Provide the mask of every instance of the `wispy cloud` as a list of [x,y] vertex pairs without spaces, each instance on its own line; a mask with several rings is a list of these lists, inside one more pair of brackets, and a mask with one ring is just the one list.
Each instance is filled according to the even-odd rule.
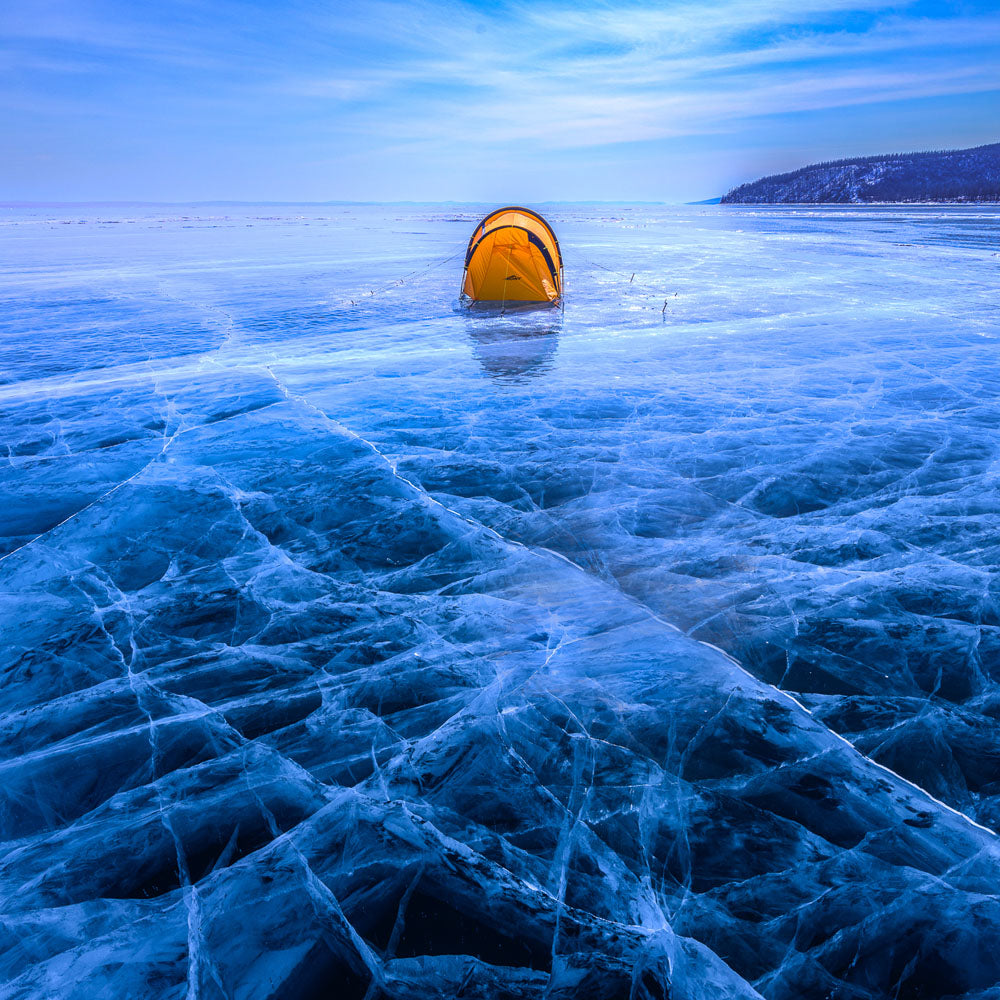
[[[1000,14],[944,20],[901,17],[897,5],[849,0],[762,4],[726,1],[653,10],[619,5],[584,11],[562,7],[507,8],[497,15],[454,16],[453,8],[382,5],[373,19],[393,26],[388,36],[407,50],[390,63],[343,75],[297,76],[281,84],[291,93],[367,103],[380,100],[379,127],[413,140],[473,136],[480,143],[530,139],[546,147],[589,146],[714,131],[747,117],[996,89],[1000,89]],[[858,29],[845,30],[830,20],[849,10],[869,15]]]
[[579,150],[582,154],[687,137],[737,135],[755,121],[876,106],[1000,91],[1000,16],[991,3],[963,3],[960,16],[926,0],[719,0],[649,4],[606,0],[497,3],[486,8],[457,0],[379,0],[354,6],[293,0],[264,5],[228,0],[208,5],[191,0],[137,5],[118,0],[39,0],[31,11],[9,7],[0,12],[0,104],[13,116],[35,113],[50,122],[117,121],[126,135],[154,113],[162,128],[178,135],[189,128],[210,144],[212,131],[260,150],[271,135],[273,148],[352,169],[388,152],[409,158],[409,173],[434,170],[449,161],[457,171],[510,154],[525,163]]

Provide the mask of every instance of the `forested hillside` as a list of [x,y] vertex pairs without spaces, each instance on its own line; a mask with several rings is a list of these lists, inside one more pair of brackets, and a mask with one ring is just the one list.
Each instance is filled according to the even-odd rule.
[[773,175],[736,187],[722,198],[722,203],[839,203],[902,202],[1000,202],[1000,142],[970,149],[881,155],[813,164],[788,173]]

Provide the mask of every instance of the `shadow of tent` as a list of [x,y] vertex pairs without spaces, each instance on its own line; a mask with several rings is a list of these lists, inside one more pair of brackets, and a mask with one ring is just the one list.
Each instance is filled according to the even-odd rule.
[[561,323],[548,312],[544,316],[519,313],[514,315],[467,318],[467,328],[474,356],[486,374],[497,380],[514,380],[538,377],[551,369],[556,354]]

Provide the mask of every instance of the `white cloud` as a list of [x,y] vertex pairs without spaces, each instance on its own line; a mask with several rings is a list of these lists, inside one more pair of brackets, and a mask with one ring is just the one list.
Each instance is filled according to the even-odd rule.
[[[0,5],[0,112],[8,134],[31,137],[31,149],[60,153],[64,136],[75,136],[83,158],[92,156],[96,136],[116,136],[141,171],[142,149],[158,149],[188,171],[199,163],[253,163],[262,177],[281,179],[302,164],[316,164],[322,192],[334,174],[337,196],[433,189],[458,190],[472,177],[517,166],[527,174],[545,172],[555,163],[582,174],[595,164],[594,189],[607,182],[629,191],[629,171],[645,156],[648,174],[686,137],[713,137],[702,144],[755,145],[754,130],[771,127],[792,156],[806,141],[829,156],[857,151],[826,136],[799,141],[810,117],[842,108],[840,139],[852,139],[852,109],[881,102],[908,102],[1000,91],[1000,12],[983,0],[965,2],[961,14],[945,15],[927,0],[723,0],[641,3],[616,0],[501,0],[489,7],[459,0],[370,0],[352,6],[332,0],[279,0],[265,5],[238,0],[152,0],[148,5],[112,0],[38,0],[38,6]],[[892,135],[893,115],[886,113],[885,149],[909,141]],[[920,123],[920,141],[939,141]],[[782,125],[782,115],[803,114]]]
[[377,59],[361,73],[296,83],[298,94],[330,92],[379,107],[377,116],[368,117],[370,109],[346,121],[352,131],[365,131],[367,121],[394,142],[502,144],[514,140],[535,142],[542,148],[588,147],[719,131],[745,119],[773,114],[1000,89],[1000,15],[935,20],[903,17],[893,11],[856,31],[816,29],[816,22],[846,11],[882,12],[886,5],[862,0],[790,0],[765,4],[723,0],[713,4],[685,4],[653,9],[608,3],[590,11],[550,5],[517,8],[491,17],[440,5],[379,6],[376,21],[388,23],[393,44],[405,44],[406,54],[382,66]]

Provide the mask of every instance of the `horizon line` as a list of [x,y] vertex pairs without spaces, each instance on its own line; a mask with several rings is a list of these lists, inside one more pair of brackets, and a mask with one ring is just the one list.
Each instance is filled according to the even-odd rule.
[[[95,199],[62,201],[49,199],[45,200],[20,200],[0,201],[0,208],[66,206],[216,206],[304,206],[415,205],[437,205],[478,206],[502,203],[499,201],[473,200],[418,200],[414,199],[398,200],[272,200],[268,199],[252,200],[208,199],[191,200]],[[696,202],[673,200],[569,199],[531,201],[530,203],[538,205],[593,204],[626,205],[684,205],[707,204],[715,199]]]

